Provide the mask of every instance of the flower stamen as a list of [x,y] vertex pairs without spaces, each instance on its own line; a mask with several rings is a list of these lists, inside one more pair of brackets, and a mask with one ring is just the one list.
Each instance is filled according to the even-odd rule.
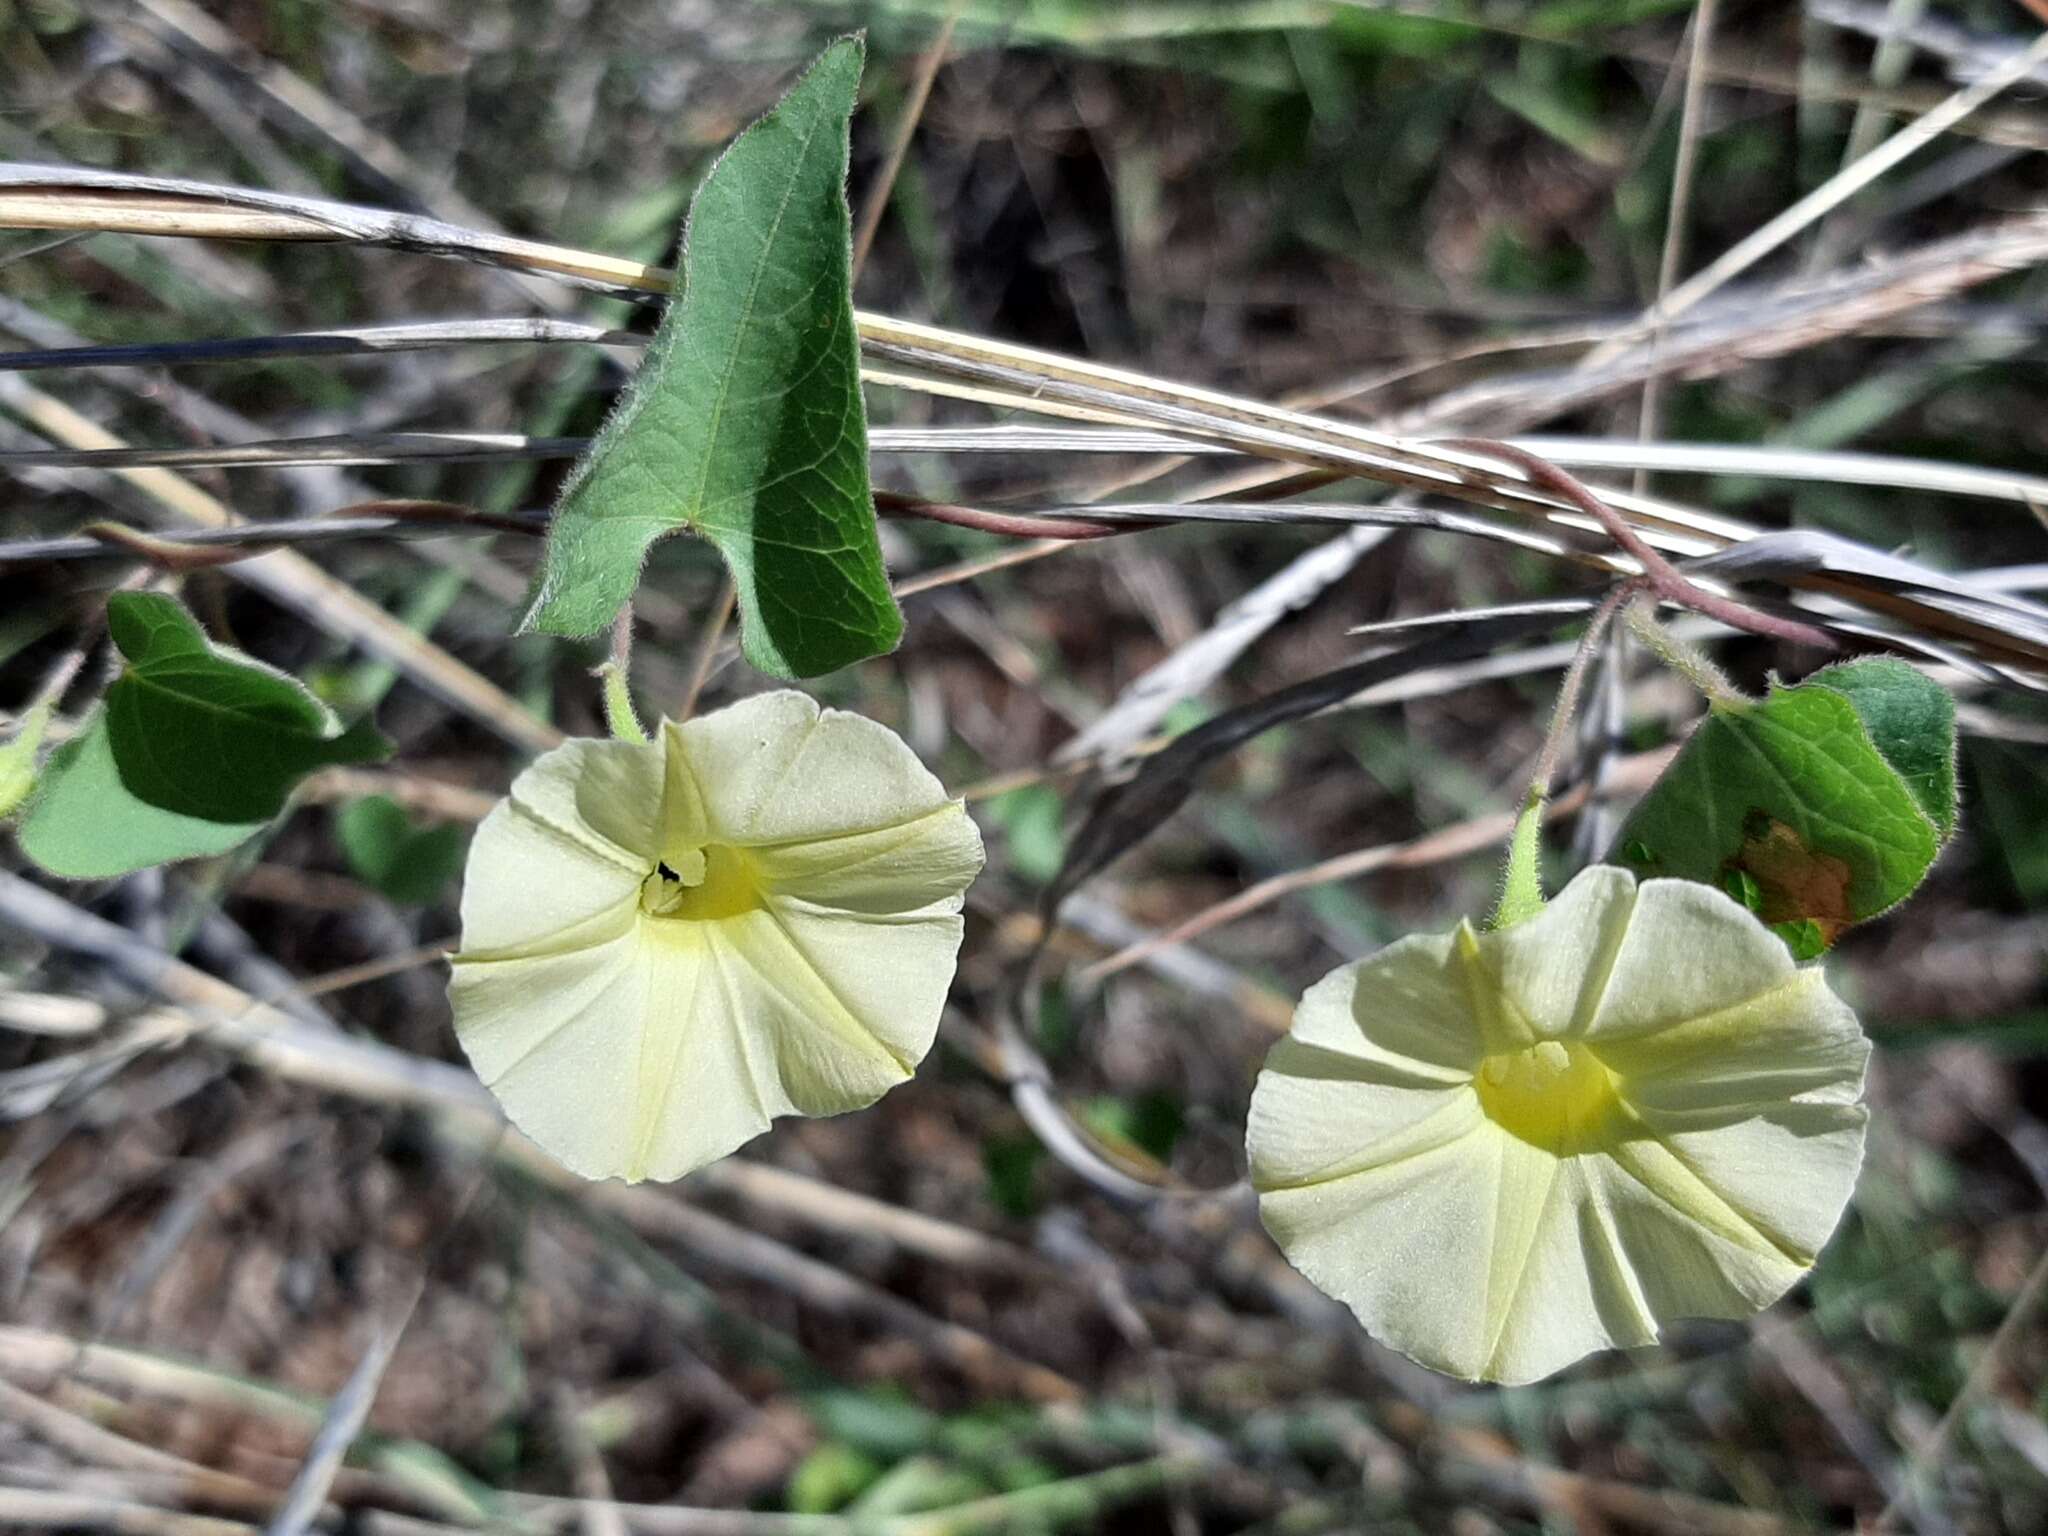
[[684,850],[661,862],[642,884],[640,903],[643,914],[661,919],[691,921],[717,921],[757,909],[764,903],[753,860],[743,848],[726,844],[709,844],[697,849]]

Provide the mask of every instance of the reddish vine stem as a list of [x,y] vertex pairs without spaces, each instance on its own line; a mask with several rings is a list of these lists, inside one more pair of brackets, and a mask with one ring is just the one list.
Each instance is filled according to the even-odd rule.
[[393,498],[356,503],[326,515],[333,516],[386,516],[397,520],[427,524],[450,524],[515,534],[531,534],[536,530],[529,520],[490,513],[461,503],[427,499]]
[[965,527],[1009,537],[1056,539],[1074,541],[1108,537],[1132,531],[1130,525],[1077,519],[1037,517],[1028,514],[1004,513],[950,503],[934,502],[896,492],[877,490],[873,495],[879,515],[893,517],[911,517]]
[[97,521],[81,526],[79,533],[107,547],[133,556],[157,570],[174,575],[231,564],[260,552],[228,548],[200,546],[156,537],[117,521]]
[[1597,521],[1614,543],[1641,566],[1643,586],[1657,597],[1749,633],[1833,652],[1841,648],[1833,637],[1813,625],[1767,613],[1705,589],[1682,574],[1648,543],[1594,492],[1575,477],[1540,456],[1510,444],[1486,438],[1446,438],[1443,445],[1493,457],[1519,467],[1534,484],[1559,495]]

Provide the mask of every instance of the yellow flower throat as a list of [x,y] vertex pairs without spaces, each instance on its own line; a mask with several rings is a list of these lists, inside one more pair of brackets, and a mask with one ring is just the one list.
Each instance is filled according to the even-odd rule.
[[1587,1046],[1573,1041],[1545,1040],[1524,1049],[1486,1056],[1473,1080],[1483,1110],[1498,1125],[1515,1137],[1561,1156],[1604,1142],[1614,1129],[1619,1101],[1614,1075]]
[[1486,1049],[1472,1080],[1482,1109],[1493,1122],[1518,1139],[1562,1157],[1612,1141],[1626,1120],[1617,1078],[1588,1045],[1575,1040],[1540,1038],[1482,957],[1476,936],[1468,925],[1460,929],[1455,943],[1468,997]]
[[687,921],[716,921],[757,909],[764,903],[753,859],[743,848],[724,844],[707,844],[700,848],[673,850],[642,884],[640,905],[643,913],[656,918]]

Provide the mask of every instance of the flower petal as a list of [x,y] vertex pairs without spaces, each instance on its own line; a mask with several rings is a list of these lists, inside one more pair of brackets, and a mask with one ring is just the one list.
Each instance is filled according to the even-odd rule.
[[[1776,1298],[1810,1267],[1832,1233],[1851,1196],[1862,1159],[1867,1110],[1853,1103],[1788,1103],[1729,1116],[1642,1113],[1644,1135],[1620,1142],[1611,1152],[1612,1163],[1655,1200],[1667,1220],[1680,1221],[1709,1235],[1752,1311]],[[1685,1314],[1683,1303],[1673,1303],[1662,1316]],[[1724,1311],[1690,1315],[1744,1315]]]
[[1289,1039],[1411,1077],[1420,1085],[1440,1086],[1469,1081],[1484,1051],[1453,935],[1414,935],[1396,942],[1366,959],[1330,972],[1302,997],[1290,1030]]
[[883,916],[853,916],[778,897],[763,908],[719,926],[719,951],[732,992],[731,1007],[751,1041],[750,1052],[794,1110],[810,1115],[834,1114],[865,1106],[913,1073],[933,1042],[964,927],[953,900],[913,912]]
[[[1349,1307],[1374,1338],[1435,1369],[1470,1378],[1484,1359],[1484,1298],[1499,1166],[1498,1133],[1483,1123],[1474,1102],[1466,1131],[1424,1149],[1324,1180],[1260,1192],[1260,1218],[1295,1268],[1314,1284]],[[1268,1098],[1265,1126],[1270,1134],[1276,1113],[1288,1100]],[[1285,1163],[1270,1155],[1264,1166],[1268,1176]],[[1455,1097],[1471,1102],[1470,1089],[1460,1089]]]
[[819,906],[876,916],[913,911],[939,904],[958,912],[964,891],[983,866],[984,852],[978,830],[959,801],[947,801],[911,819],[895,825],[820,840],[778,844],[750,850],[756,868],[767,889]]
[[632,897],[654,864],[654,827],[660,801],[660,756],[652,747],[628,743],[573,740],[541,756],[515,779],[510,791],[478,827],[467,861],[461,904],[463,947],[467,954],[559,950],[609,937],[614,909]]
[[1301,1187],[1262,1193],[1261,1218],[1298,1270],[1348,1306],[1375,1339],[1431,1368],[1463,1379],[1518,1384],[1541,1378],[1602,1347],[1651,1343],[1657,1331],[1643,1288],[1599,1203],[1589,1197],[1590,1159],[1558,1159],[1477,1118],[1465,1133],[1410,1156]]
[[1853,1104],[1860,1099],[1871,1049],[1851,1009],[1830,990],[1820,968],[1796,969],[1766,990],[1733,1005],[1664,1027],[1616,1037],[1602,1034],[1594,1046],[1603,1062],[1620,1077],[1620,1092],[1636,1111],[1653,1125],[1701,1124],[1701,1117],[1737,1117],[1791,1102]]
[[1644,882],[1638,890],[1633,918],[1611,966],[1601,1003],[1586,1027],[1587,1038],[1605,1052],[1609,1043],[1717,1013],[1768,992],[1792,976],[1796,968],[1787,947],[1738,902],[1709,886],[1688,880],[1658,879]]
[[[1673,1172],[1677,1159],[1653,1141],[1641,1142],[1623,1164],[1601,1154],[1557,1158],[1481,1120],[1464,1131],[1384,1161],[1299,1186],[1261,1190],[1261,1218],[1298,1270],[1351,1309],[1374,1338],[1429,1367],[1460,1378],[1514,1385],[1540,1379],[1599,1349],[1652,1344],[1662,1324],[1686,1316],[1745,1317],[1786,1290],[1806,1269],[1716,1202],[1697,1178]],[[1829,1105],[1812,1113],[1859,1113]]]
[[635,1030],[621,1022],[642,1020],[647,989],[634,920],[608,943],[562,953],[487,959],[457,956],[449,988],[460,1043],[482,1081],[493,1091],[514,1124],[566,1166],[585,1177],[600,1178],[623,1172],[630,1162],[632,1127],[618,1106],[632,1102]]
[[646,989],[632,1093],[630,1154],[624,1165],[607,1170],[631,1181],[677,1179],[734,1151],[795,1108],[768,1059],[757,1049],[755,1022],[720,937],[725,924],[649,924],[645,925],[660,936],[646,943]]
[[1597,1156],[1555,1157],[1508,1134],[1497,1133],[1502,1149],[1485,1308],[1483,1356],[1476,1368],[1459,1374],[1512,1386],[1540,1379],[1599,1349],[1652,1343],[1657,1335],[1656,1316],[1642,1278],[1617,1234],[1599,1193],[1604,1162]]
[[1580,872],[1538,914],[1508,928],[1478,934],[1478,951],[1534,1036],[1521,1044],[1583,1033],[1610,984],[1610,971],[1632,925],[1638,890],[1632,873],[1614,867],[1594,865]]
[[1860,1106],[1791,1105],[1708,1132],[1668,1134],[1628,1140],[1594,1163],[1603,1202],[1653,1312],[1661,1320],[1689,1317],[1742,1318],[1775,1301],[1807,1272],[1846,1206],[1861,1162],[1865,1112]]
[[747,1034],[734,1019],[731,992],[704,925],[663,925],[636,917],[629,931],[607,945],[566,954],[458,963],[451,984],[461,1041],[473,1065],[516,1126],[566,1167],[586,1178],[676,1178],[732,1151],[793,1109],[772,1074],[749,1057]]
[[699,793],[709,839],[747,846],[825,838],[904,825],[948,803],[943,787],[893,731],[864,717],[819,707],[807,694],[784,690],[753,696],[725,709],[679,724],[664,722],[663,739],[687,764]]
[[1367,1061],[1288,1039],[1277,1043],[1255,1085],[1248,1118],[1247,1145],[1251,1182],[1262,1193],[1326,1183],[1418,1158],[1476,1130],[1483,1120],[1477,1097],[1468,1085],[1422,1085]]

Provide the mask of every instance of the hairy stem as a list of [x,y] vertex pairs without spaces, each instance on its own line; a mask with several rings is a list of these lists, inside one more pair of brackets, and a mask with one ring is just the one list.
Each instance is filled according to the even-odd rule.
[[1618,584],[1595,609],[1565,673],[1529,789],[1529,800],[1540,804],[1548,796],[1594,655],[1616,612],[1640,591],[1638,582],[1631,580]]
[[613,738],[638,745],[646,744],[649,738],[635,711],[630,692],[629,675],[632,640],[633,607],[629,602],[621,610],[613,625],[610,657],[592,671],[601,680],[603,705],[608,731]]
[[1656,617],[1654,603],[1647,597],[1639,596],[1628,608],[1626,616],[1630,629],[1668,665],[1685,677],[1711,702],[1718,705],[1735,705],[1745,701],[1745,697],[1719,668],[1698,648],[1666,628]]

